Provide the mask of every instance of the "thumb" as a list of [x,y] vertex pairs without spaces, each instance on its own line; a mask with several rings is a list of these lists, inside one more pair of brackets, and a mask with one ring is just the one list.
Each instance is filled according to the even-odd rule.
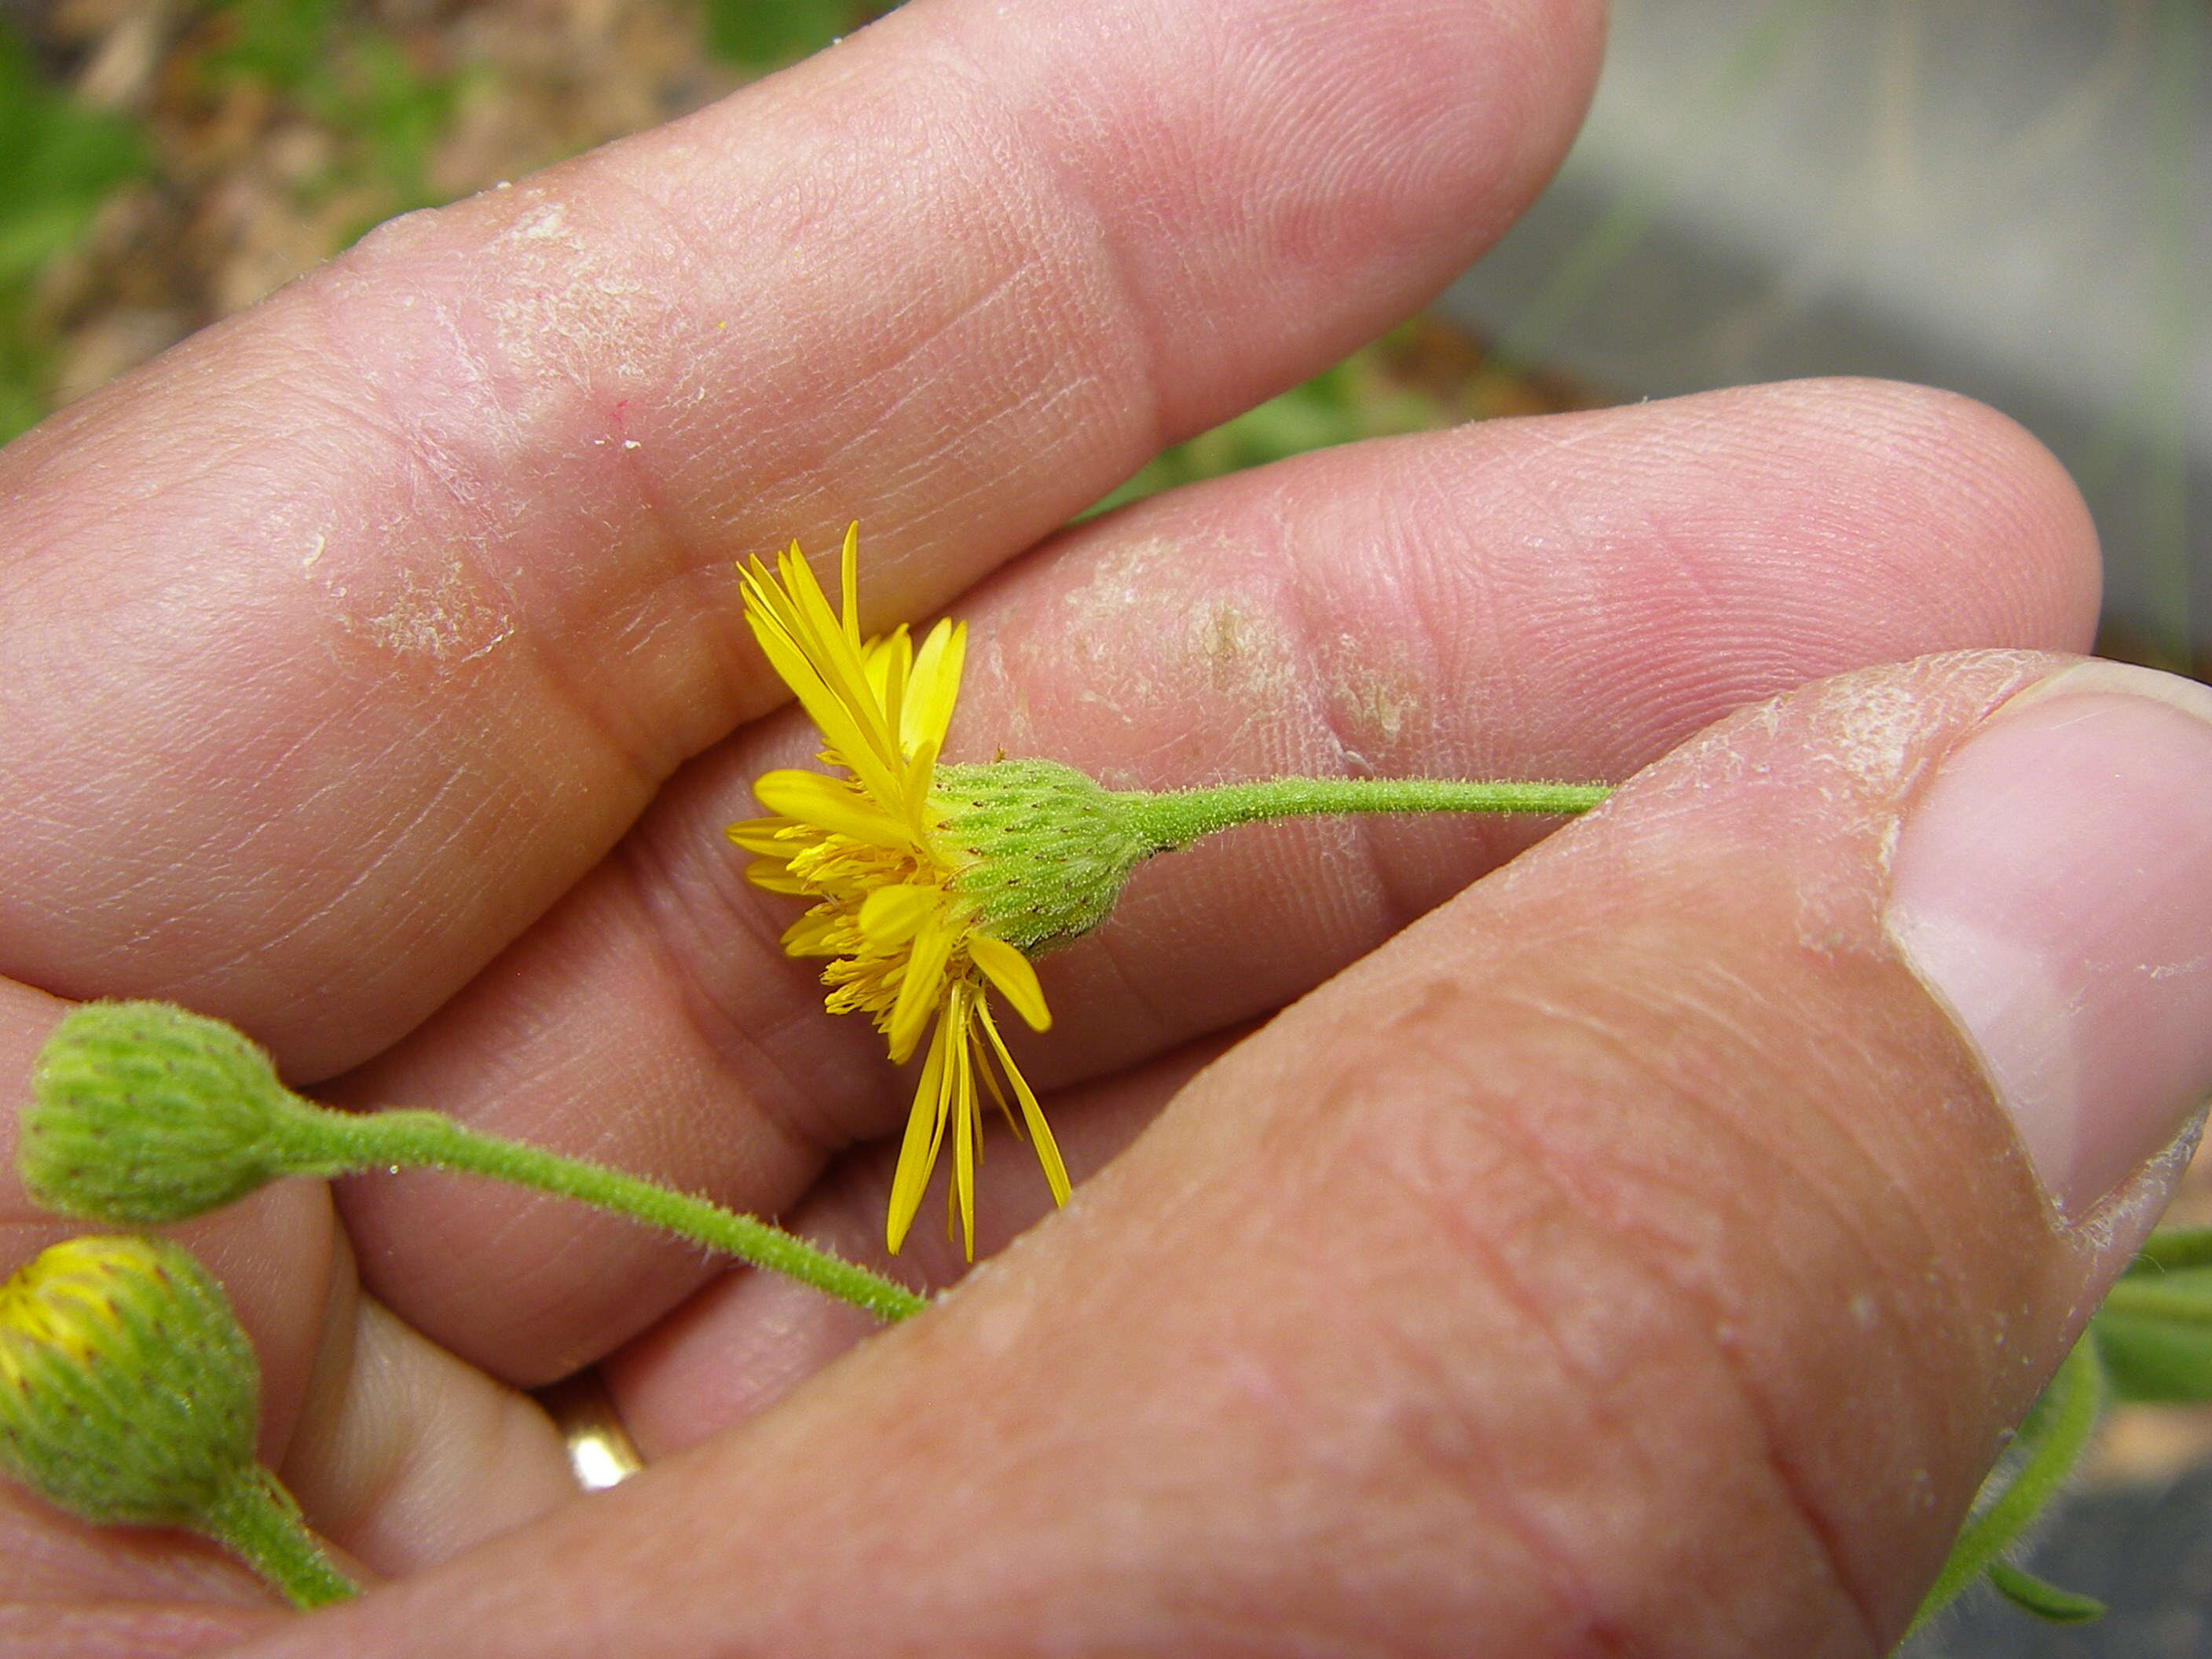
[[942,1653],[1877,1655],[1905,1626],[1996,1448],[2161,1204],[2212,1063],[2212,693],[2143,672],[2019,654],[1938,658],[1829,682],[1736,716],[1290,1011],[1197,1079],[1117,1164],[934,1312],[873,1342],[757,1420],[504,1540],[251,1650],[267,1654]]

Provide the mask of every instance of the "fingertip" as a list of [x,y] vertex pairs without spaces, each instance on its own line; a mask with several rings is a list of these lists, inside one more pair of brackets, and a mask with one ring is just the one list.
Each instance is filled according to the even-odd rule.
[[1945,388],[1881,379],[1835,377],[1784,383],[1765,390],[1802,410],[1808,434],[1822,434],[1837,444],[1856,447],[1896,470],[1899,500],[1911,501],[1917,479],[1927,524],[1945,520],[1972,528],[1970,551],[2005,549],[2008,556],[1978,561],[1978,569],[1952,572],[1954,586],[1974,576],[1982,592],[2009,608],[1989,612],[1988,623],[2006,630],[1988,644],[2029,643],[2057,651],[2086,652],[2094,641],[2101,599],[2102,569],[2098,534],[2081,489],[2057,456],[2021,422],[1990,404]]
[[2140,1175],[2202,1111],[2212,1087],[2212,689],[2143,668],[2091,660],[2059,670],[2014,696],[1954,750],[1907,813],[1893,864],[1887,931],[1973,1048],[2059,1214],[2078,1224]]

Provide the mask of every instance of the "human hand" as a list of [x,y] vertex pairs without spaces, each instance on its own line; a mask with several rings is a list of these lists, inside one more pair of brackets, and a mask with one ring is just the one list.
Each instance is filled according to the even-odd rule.
[[[1033,752],[1156,787],[1295,770],[1640,778],[1599,815],[1454,899],[1529,837],[1463,821],[1279,826],[1220,839],[1141,874],[1110,926],[1043,964],[1057,1027],[1023,1051],[1077,1174],[1114,1164],[948,1304],[816,1373],[865,1333],[849,1311],[571,1206],[435,1175],[284,1185],[183,1232],[239,1300],[267,1373],[264,1445],[324,1531],[395,1585],[294,1626],[234,1570],[187,1541],[92,1534],[9,1493],[0,1571],[13,1627],[36,1652],[179,1654],[240,1638],[255,1655],[1134,1651],[1183,1654],[1874,1651],[1909,1615],[1990,1454],[2157,1202],[2156,1154],[2206,1080],[2203,740],[2185,717],[2154,709],[2130,743],[2167,763],[2083,787],[2077,702],[1984,720],[2090,638],[2094,539],[2063,474],[2008,422],[1952,398],[1890,386],[1809,383],[1361,446],[1196,489],[1051,537],[1152,450],[1312,372],[1425,297],[1511,219],[1564,149],[1595,64],[1594,7],[1449,4],[915,4],[836,49],[694,118],[374,237],[346,258],[64,414],[0,454],[0,1075],[20,1079],[66,997],[161,996],[237,1022],[327,1098],[418,1106],[660,1177],[869,1253],[907,1092],[862,1022],[825,1019],[810,969],[775,949],[790,904],[747,890],[721,834],[758,773],[812,749],[740,621],[731,561],[860,520],[873,621],[959,609],[975,632],[955,757]],[[2013,920],[2045,903],[2046,1032],[2076,1044],[2088,1082],[1996,1069],[2056,1183],[2081,1133],[2075,1223],[2053,1220],[1967,1048],[1883,934],[1893,896],[1929,966],[1972,924]],[[579,1503],[557,1435],[523,1390],[598,1362],[655,1468]],[[984,1166],[986,1249],[1047,1207],[1036,1169],[1004,1146]],[[1658,758],[1729,710],[1867,664],[2008,647],[1815,685]],[[10,1195],[9,1266],[65,1231]],[[957,1256],[921,1228],[901,1269],[949,1283]],[[2081,977],[2120,948],[2173,972]],[[2085,941],[2090,915],[2133,918],[2137,937]]]

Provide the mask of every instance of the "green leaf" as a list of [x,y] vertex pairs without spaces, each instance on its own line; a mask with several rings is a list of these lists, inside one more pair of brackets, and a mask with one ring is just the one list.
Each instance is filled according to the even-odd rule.
[[2212,1400],[2212,1329],[2156,1317],[2145,1317],[2107,1308],[2094,1317],[2089,1328],[2117,1399],[2134,1402],[2192,1402]]
[[0,21],[0,282],[29,277],[46,259],[72,245],[114,188],[147,172],[150,162],[140,131],[129,120],[81,105],[40,78],[20,40]]
[[2182,1328],[2212,1331],[2212,1269],[2188,1268],[2123,1279],[2108,1294],[2102,1310],[2134,1318],[2160,1321]]
[[2162,1273],[2200,1267],[2212,1267],[2212,1228],[2178,1228],[2160,1230],[2153,1233],[2122,1276],[2125,1279],[2155,1276]]
[[2070,1625],[2091,1622],[2102,1617],[2107,1611],[2106,1604],[2094,1597],[2064,1589],[2002,1560],[1992,1564],[1987,1576],[1992,1587],[2017,1607],[2049,1622]]
[[750,68],[769,70],[793,63],[827,46],[854,25],[854,7],[848,0],[705,0],[704,10],[708,48],[715,57]]
[[2008,1480],[2001,1484],[1993,1477],[1914,1619],[1912,1629],[1921,1628],[1969,1585],[2001,1564],[2001,1556],[2056,1497],[2094,1435],[2105,1401],[2105,1379],[2096,1345],[2086,1337],[2072,1349],[2025,1422],[2014,1447],[2017,1462]]
[[2118,1395],[2130,1401],[2194,1401],[2212,1399],[2212,1229],[2174,1229],[2154,1233],[2094,1316],[2090,1328]]

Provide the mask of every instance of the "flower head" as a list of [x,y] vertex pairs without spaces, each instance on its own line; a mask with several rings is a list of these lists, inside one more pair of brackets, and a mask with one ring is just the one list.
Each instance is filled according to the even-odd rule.
[[283,1174],[335,1174],[342,1165],[315,1158],[302,1130],[313,1109],[283,1087],[264,1052],[223,1023],[156,1001],[96,1001],[81,1005],[61,1020],[42,1049],[31,1076],[33,1102],[21,1115],[16,1169],[27,1193],[48,1210],[109,1224],[158,1224],[181,1220],[230,1203]]
[[356,1594],[308,1532],[295,1501],[254,1456],[259,1376],[254,1352],[220,1286],[184,1248],[165,1240],[140,1237],[77,1237],[50,1247],[0,1287],[0,1469],[57,1505],[94,1524],[186,1527],[228,1547],[302,1608]]
[[72,1513],[99,1523],[201,1526],[233,1486],[252,1474],[258,1376],[253,1353],[220,1290],[188,1253],[165,1240],[121,1237],[76,1238],[49,1248],[0,1287],[0,1468]]
[[757,558],[741,568],[746,617],[765,654],[824,735],[821,758],[843,775],[781,769],[760,778],[755,793],[773,816],[730,826],[730,839],[756,855],[745,873],[759,886],[816,901],[782,938],[789,955],[823,958],[830,1012],[868,1013],[898,1063],[925,1054],[898,1160],[885,1227],[889,1249],[900,1249],[948,1136],[954,1156],[950,1204],[969,1255],[973,1255],[975,1165],[981,1151],[981,1099],[986,1093],[1034,1146],[1057,1202],[1069,1194],[1065,1167],[1034,1093],[1014,1063],[989,1007],[994,988],[1033,1029],[1045,1030],[1050,1017],[1029,958],[992,925],[971,876],[984,859],[956,828],[961,804],[943,794],[938,758],[957,700],[964,652],[964,626],[943,619],[915,647],[903,624],[881,638],[862,640],[854,603],[857,526],[842,544],[840,608],[834,611],[794,542],[771,572]]

